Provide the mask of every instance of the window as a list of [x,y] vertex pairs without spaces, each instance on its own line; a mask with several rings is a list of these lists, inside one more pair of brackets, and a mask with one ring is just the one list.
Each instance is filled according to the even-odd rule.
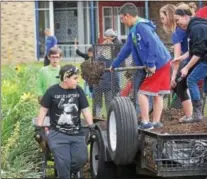
[[104,21],[103,26],[103,31],[104,33],[107,29],[112,28],[113,28],[112,23],[112,16],[113,18],[112,13],[112,8],[110,7],[104,7],[103,10],[103,23]]
[[50,28],[49,19],[49,2],[47,1],[39,1],[38,3],[38,7],[37,11],[38,15],[38,19],[39,23],[38,24],[39,28],[38,35],[39,39],[38,40],[38,47],[36,48],[39,48],[40,57],[43,57],[45,53],[45,36],[44,32],[45,28]]
[[[120,39],[126,39],[129,30],[123,23],[122,24],[120,20],[119,13],[120,7],[112,6],[114,7],[103,7],[103,21],[104,23],[103,28],[103,32],[109,28],[113,28],[113,29],[117,34]],[[136,7],[138,8],[139,16],[144,17],[144,7]]]

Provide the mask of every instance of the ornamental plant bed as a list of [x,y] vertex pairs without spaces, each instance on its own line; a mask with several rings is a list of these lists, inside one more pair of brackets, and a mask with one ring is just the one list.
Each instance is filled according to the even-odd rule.
[[186,124],[182,123],[179,123],[178,119],[185,115],[184,114],[181,109],[177,109],[171,108],[173,109],[169,109],[163,110],[162,119],[162,120],[164,127],[159,129],[153,129],[152,132],[154,132],[162,134],[168,133],[171,134],[186,134],[207,133],[207,120],[206,116],[201,122],[190,123]]

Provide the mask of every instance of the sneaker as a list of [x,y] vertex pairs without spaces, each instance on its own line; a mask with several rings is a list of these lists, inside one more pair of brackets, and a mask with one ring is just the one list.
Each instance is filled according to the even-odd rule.
[[183,116],[183,117],[179,119],[179,122],[182,123],[190,123],[195,122],[192,116],[188,117],[187,116]]
[[140,124],[138,126],[139,129],[143,129],[150,130],[154,128],[152,124],[152,123],[149,122],[147,123],[140,122]]
[[198,119],[194,118],[192,116],[190,117],[187,118],[187,117],[180,123],[191,123],[198,122],[202,121],[202,119]]
[[164,125],[160,122],[153,122],[152,124],[154,128],[162,128],[163,126]]

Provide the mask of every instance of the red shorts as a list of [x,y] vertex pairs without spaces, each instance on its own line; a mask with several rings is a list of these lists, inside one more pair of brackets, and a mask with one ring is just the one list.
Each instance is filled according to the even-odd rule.
[[170,62],[168,62],[168,63],[155,72],[152,76],[148,77],[147,76],[141,85],[139,91],[140,94],[150,95],[152,96],[156,96],[166,94],[170,94]]

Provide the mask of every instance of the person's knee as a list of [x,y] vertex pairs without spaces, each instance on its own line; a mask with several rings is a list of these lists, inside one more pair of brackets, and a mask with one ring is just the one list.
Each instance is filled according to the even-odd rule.
[[88,157],[87,153],[83,154],[82,154],[74,157],[71,162],[71,169],[74,171],[79,171],[81,167],[83,167],[86,163],[88,159]]

